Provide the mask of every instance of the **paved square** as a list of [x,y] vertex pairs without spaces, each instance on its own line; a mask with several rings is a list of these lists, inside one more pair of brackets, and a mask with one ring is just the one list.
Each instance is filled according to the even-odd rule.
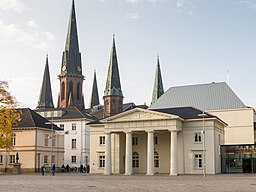
[[76,173],[64,174],[57,173],[54,177],[49,174],[45,176],[42,176],[38,174],[10,175],[0,175],[0,192],[30,192],[58,191],[65,192],[72,191],[76,192],[89,191],[96,192],[100,191],[109,192],[118,192],[122,191],[129,192],[136,192],[157,191],[161,192],[170,191],[174,192],[178,191],[180,192],[184,191],[189,192],[208,192],[216,191],[225,192],[229,191],[236,192],[256,192],[256,174],[236,174],[228,175],[224,174],[218,175],[210,175],[205,178],[200,175],[184,175],[176,177],[172,176],[164,175],[147,176],[143,175],[135,175],[131,176],[115,175],[108,176],[98,175],[89,175]]

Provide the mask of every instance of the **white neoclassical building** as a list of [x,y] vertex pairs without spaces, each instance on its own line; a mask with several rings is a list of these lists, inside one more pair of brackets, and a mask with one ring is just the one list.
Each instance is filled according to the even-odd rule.
[[179,108],[174,108],[153,110],[136,108],[98,121],[89,123],[90,129],[90,159],[91,173],[118,174],[130,175],[136,173],[141,173],[149,175],[153,175],[156,173],[166,173],[171,175],[186,174],[202,174],[204,168],[203,164],[205,158],[206,170],[206,174],[216,174],[221,172],[221,166],[220,145],[224,143],[224,129],[226,123],[214,116],[191,107],[183,107]]

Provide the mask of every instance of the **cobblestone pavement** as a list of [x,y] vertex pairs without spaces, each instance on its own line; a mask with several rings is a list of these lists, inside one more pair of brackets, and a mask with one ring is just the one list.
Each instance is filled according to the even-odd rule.
[[122,191],[129,192],[144,192],[153,191],[166,192],[164,191],[173,192],[179,191],[180,192],[214,192],[212,191],[225,192],[229,191],[236,192],[256,192],[256,174],[232,174],[210,175],[205,178],[201,175],[184,175],[180,176],[158,175],[153,176],[137,175],[130,176],[116,175],[107,176],[99,175],[90,175],[75,173],[68,173],[58,174],[57,172],[56,176],[52,176],[49,174],[45,176],[42,176],[38,174],[6,175],[0,175],[0,192],[42,192],[46,191],[51,192],[55,191],[62,192],[74,191],[75,192],[102,192],[118,192]]

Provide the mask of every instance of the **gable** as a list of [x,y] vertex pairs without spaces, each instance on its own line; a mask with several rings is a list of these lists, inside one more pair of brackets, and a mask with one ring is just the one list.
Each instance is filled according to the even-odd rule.
[[155,120],[174,119],[178,119],[179,117],[179,116],[168,114],[163,113],[149,110],[136,108],[136,109],[131,110],[114,116],[107,118],[101,121],[103,123],[119,122],[136,121],[149,121]]

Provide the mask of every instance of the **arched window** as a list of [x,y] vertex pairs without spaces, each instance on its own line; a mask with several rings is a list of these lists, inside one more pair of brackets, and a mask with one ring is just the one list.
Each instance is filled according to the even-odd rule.
[[155,150],[154,155],[154,167],[159,168],[159,155]]
[[132,164],[133,168],[138,168],[139,166],[139,154],[137,152],[133,152],[132,157]]
[[73,94],[73,84],[71,80],[69,83],[69,95],[71,93],[72,96]]
[[66,83],[62,82],[61,87],[61,100],[63,100],[65,96],[65,84]]
[[80,100],[80,82],[78,82],[77,85],[77,100]]

